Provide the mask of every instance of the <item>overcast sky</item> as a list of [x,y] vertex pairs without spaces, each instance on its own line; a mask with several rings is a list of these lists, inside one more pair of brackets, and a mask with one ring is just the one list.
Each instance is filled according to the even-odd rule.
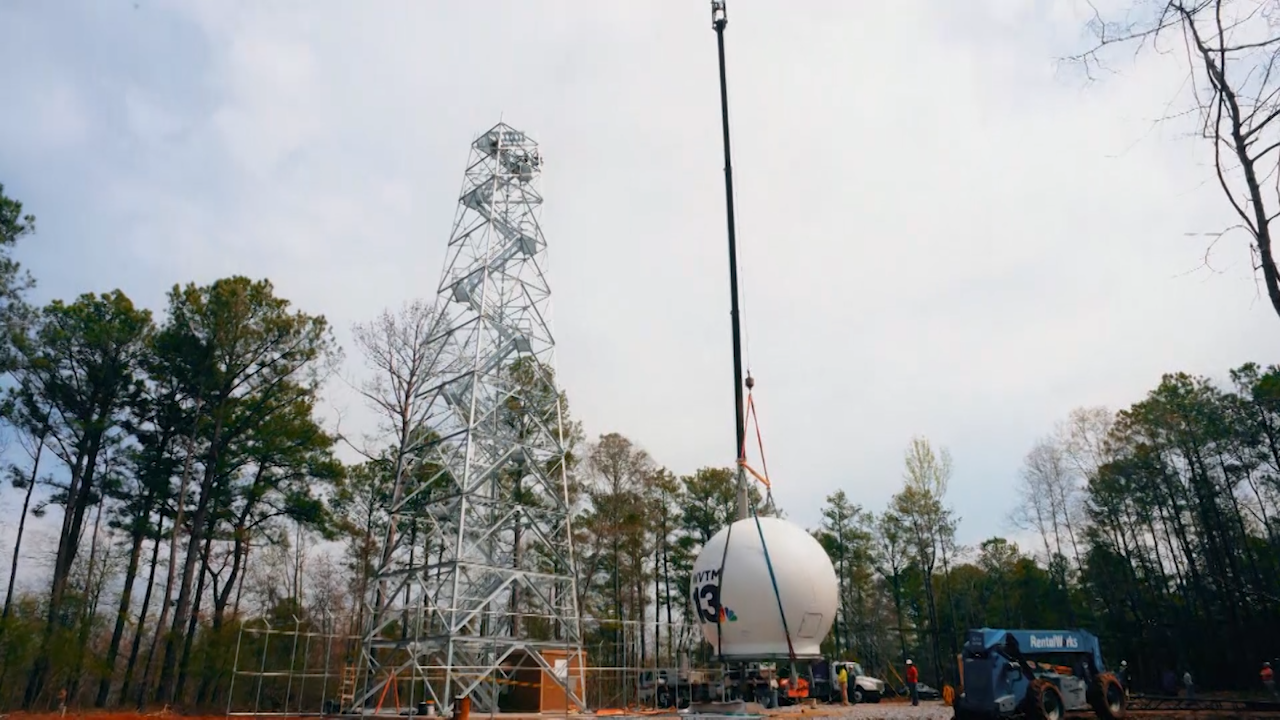
[[[588,434],[621,431],[677,473],[732,462],[733,408],[716,49],[707,0],[463,2],[300,2],[296,0],[9,0],[0,5],[0,183],[39,217],[39,233],[19,253],[39,279],[38,300],[117,288],[158,311],[169,285],[236,274],[270,278],[284,297],[331,320],[345,343],[350,326],[408,298],[434,296],[470,140],[501,119],[537,138],[546,156],[545,209],[560,377]],[[1243,361],[1275,361],[1280,323],[1258,295],[1242,238],[1223,242],[1212,257],[1221,274],[1198,271],[1210,233],[1231,223],[1199,141],[1153,120],[1186,101],[1178,56],[1125,55],[1102,81],[1088,86],[1053,60],[1086,47],[1084,0],[730,1],[727,46],[746,331],[776,499],[795,520],[813,525],[824,497],[838,487],[876,511],[900,485],[903,450],[914,433],[952,450],[956,467],[949,493],[967,543],[1005,532],[1019,466],[1030,445],[1075,406],[1131,404],[1174,369],[1220,376]],[[333,392],[327,413],[369,421],[350,392]]]

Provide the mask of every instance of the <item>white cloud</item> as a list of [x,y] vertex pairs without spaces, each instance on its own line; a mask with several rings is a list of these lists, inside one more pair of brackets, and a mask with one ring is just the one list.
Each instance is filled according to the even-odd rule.
[[[1184,235],[1225,227],[1228,210],[1206,179],[1203,147],[1151,122],[1182,86],[1176,58],[1146,54],[1088,89],[1053,63],[1084,43],[1084,3],[773,3],[732,0],[727,34],[738,216],[750,352],[778,498],[794,519],[813,523],[824,494],[842,486],[857,501],[877,510],[898,485],[903,447],[915,432],[951,447],[957,463],[952,493],[969,542],[1003,531],[1019,462],[1032,441],[1075,405],[1132,403],[1170,369],[1219,374],[1245,360],[1269,360],[1277,349],[1274,316],[1256,297],[1239,240],[1214,257],[1233,264],[1224,276],[1179,276],[1199,263],[1206,240]],[[120,98],[97,95],[79,136],[44,120],[48,112],[10,116],[0,141],[0,166],[13,193],[45,171],[89,200],[80,208],[60,206],[53,191],[37,193],[39,214],[88,213],[94,238],[120,254],[94,275],[154,303],[169,284],[237,272],[273,278],[282,294],[344,329],[389,305],[435,291],[469,140],[500,118],[537,136],[549,161],[545,184],[560,368],[575,413],[593,434],[617,429],[677,471],[730,462],[733,417],[715,40],[706,3],[397,3],[350,5],[166,0],[99,14],[97,54],[77,53],[73,39],[26,47],[30,75],[58,81],[17,83],[16,107],[49,108],[114,76],[132,88]],[[84,151],[80,166],[112,162],[113,183],[89,187],[75,162],[43,170],[15,140],[40,132],[66,138],[127,133],[135,148],[126,162]],[[52,254],[33,260],[48,292],[74,293],[65,262]],[[58,20],[29,4],[2,17],[47,30]],[[53,225],[40,240],[67,253],[82,237]],[[186,35],[181,47],[137,30],[148,22]],[[18,65],[0,49],[0,81],[8,85]],[[333,401],[352,412],[357,400],[339,391]]]
[[37,88],[29,86],[18,89],[28,91],[32,101],[15,107],[8,104],[5,112],[0,114],[0,135],[5,136],[7,142],[34,156],[40,153],[63,151],[75,148],[88,140],[90,124],[82,99],[73,87],[66,83],[54,83]]

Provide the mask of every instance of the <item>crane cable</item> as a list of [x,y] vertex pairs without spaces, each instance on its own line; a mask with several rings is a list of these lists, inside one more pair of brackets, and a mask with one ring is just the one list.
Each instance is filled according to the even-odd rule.
[[[771,484],[768,475],[761,430],[753,396],[754,380],[749,371],[746,381],[748,392],[744,422],[755,420],[755,427],[763,474],[757,472],[746,463],[745,431],[743,443],[739,450],[738,467],[740,472],[748,472],[766,488],[766,507],[773,507]],[[777,580],[765,539],[756,504],[751,502],[751,513],[757,530],[788,647],[788,651],[793,677],[795,672],[796,653],[783,605]],[[717,655],[723,664],[724,658],[722,647],[722,625],[725,613],[720,601],[725,567],[734,523],[730,523],[727,534],[717,577],[715,605],[717,632]]]

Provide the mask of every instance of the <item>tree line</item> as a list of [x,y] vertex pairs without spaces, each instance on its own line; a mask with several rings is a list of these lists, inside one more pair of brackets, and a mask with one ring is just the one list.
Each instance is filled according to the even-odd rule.
[[[375,429],[356,438],[320,421],[316,408],[344,358],[325,318],[295,308],[267,281],[232,276],[206,284],[174,285],[160,314],[137,306],[120,290],[31,306],[26,299],[35,282],[12,257],[19,242],[34,233],[36,221],[0,189],[0,367],[6,379],[1,414],[10,443],[4,468],[14,543],[0,624],[0,707],[41,709],[57,705],[226,707],[239,633],[245,621],[264,616],[359,635],[373,571],[382,555],[395,483],[421,435],[414,398],[441,371],[432,305],[409,302],[352,329],[363,375],[353,383],[380,418]],[[814,533],[833,561],[840,583],[838,616],[824,647],[830,655],[854,659],[893,683],[908,656],[920,664],[926,683],[952,683],[964,630],[973,627],[1083,627],[1100,634],[1109,660],[1128,659],[1139,682],[1152,682],[1164,668],[1191,668],[1204,687],[1244,687],[1280,637],[1280,524],[1280,369],[1247,364],[1229,373],[1229,386],[1182,374],[1169,374],[1144,400],[1116,414],[1100,408],[1077,409],[1027,454],[1018,483],[1020,501],[1010,519],[1037,541],[1025,548],[998,536],[969,547],[956,541],[959,519],[948,503],[951,454],[920,436],[908,442],[900,490],[877,512],[852,500],[853,485],[825,497]],[[687,594],[693,562],[704,542],[735,517],[734,469],[708,466],[683,476],[661,466],[638,443],[613,432],[588,441],[562,393],[581,611],[586,618],[591,665],[644,667],[678,662],[671,627],[698,621]],[[20,568],[30,564],[29,519],[48,515],[60,522],[47,573],[26,570],[40,585],[19,587]]]
[[892,676],[891,667],[914,655],[927,682],[956,682],[955,661],[967,628],[1082,628],[1098,634],[1109,665],[1127,661],[1136,687],[1155,692],[1165,671],[1190,671],[1200,687],[1254,691],[1261,662],[1277,660],[1280,622],[1280,367],[1248,363],[1228,372],[1225,384],[1183,373],[1168,373],[1144,399],[1117,413],[1098,407],[1075,409],[1025,455],[1016,486],[1018,501],[1009,519],[1035,541],[1025,548],[998,536],[967,547],[955,543],[956,520],[945,499],[951,461],[944,449],[936,453],[925,439],[914,439],[906,454],[904,486],[878,516],[850,503],[842,490],[828,497],[818,535],[828,548],[841,579],[841,613],[829,642],[834,653],[848,654]]

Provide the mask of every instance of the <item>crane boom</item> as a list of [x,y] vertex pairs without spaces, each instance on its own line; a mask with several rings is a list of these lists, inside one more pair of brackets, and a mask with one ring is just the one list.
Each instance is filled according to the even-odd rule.
[[736,435],[735,457],[738,461],[737,468],[737,519],[747,519],[749,510],[746,473],[742,466],[745,459],[745,411],[743,391],[744,386],[742,360],[738,277],[729,120],[728,109],[724,32],[727,22],[725,0],[711,0],[713,27],[717,35],[723,140],[729,268],[734,375],[735,419]]

